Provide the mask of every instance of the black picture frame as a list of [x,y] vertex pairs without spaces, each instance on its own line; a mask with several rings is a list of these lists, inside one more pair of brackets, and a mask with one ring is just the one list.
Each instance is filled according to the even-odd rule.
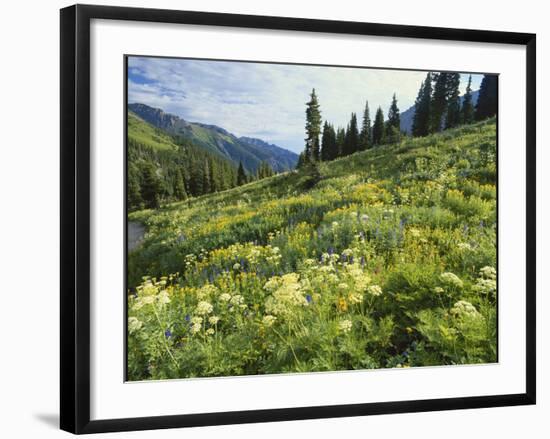
[[[61,252],[60,291],[60,427],[75,434],[262,422],[447,410],[536,404],[536,314],[536,38],[535,34],[322,20],[185,11],[82,5],[75,5],[60,10],[60,73],[61,195],[60,248]],[[512,44],[526,47],[526,159],[527,164],[526,233],[526,363],[525,393],[436,399],[275,409],[94,420],[90,419],[90,135],[90,23],[91,19],[119,20],[297,31],[456,41]]]

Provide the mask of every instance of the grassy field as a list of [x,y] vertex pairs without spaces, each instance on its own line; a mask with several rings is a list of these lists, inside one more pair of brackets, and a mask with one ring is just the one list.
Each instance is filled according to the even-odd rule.
[[132,112],[128,112],[128,135],[129,139],[143,145],[151,148],[154,150],[166,150],[175,151],[179,149],[179,148],[173,141],[171,137],[162,131],[153,127],[150,125],[145,123],[134,114]]
[[319,171],[292,171],[222,192],[162,207],[130,213],[129,220],[144,224],[147,231],[141,245],[128,256],[128,373],[131,380],[378,368],[496,362],[496,127],[494,119],[423,138],[407,139],[396,145],[384,146],[319,165]]

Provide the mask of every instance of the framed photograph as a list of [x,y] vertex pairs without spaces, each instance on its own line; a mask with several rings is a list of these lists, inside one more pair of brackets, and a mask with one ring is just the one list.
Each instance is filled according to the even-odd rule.
[[533,34],[196,12],[76,5],[61,10],[61,428],[74,433],[87,433],[535,404],[535,38]]

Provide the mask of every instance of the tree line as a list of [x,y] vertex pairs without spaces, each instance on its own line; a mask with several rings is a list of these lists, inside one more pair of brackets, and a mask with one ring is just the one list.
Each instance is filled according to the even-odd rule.
[[[366,101],[360,128],[356,113],[352,113],[346,128],[336,127],[327,120],[322,124],[320,104],[314,88],[306,105],[305,148],[299,157],[297,167],[301,168],[307,164],[322,161],[328,161],[385,144],[398,143],[406,133],[401,130],[401,119],[395,92],[389,107],[387,121],[381,107],[377,108],[373,121],[371,120],[369,103]],[[471,86],[471,75],[464,95],[461,99],[459,90],[460,82],[460,73],[429,72],[420,87],[416,100],[412,131],[412,136],[422,136],[494,116],[497,112],[497,77],[493,75],[484,75],[480,88],[477,103],[474,107]]]
[[221,191],[253,181],[274,175],[274,171],[267,162],[262,162],[255,173],[247,173],[241,162],[237,168],[233,162],[214,155],[198,147],[188,140],[180,138],[173,138],[178,145],[179,150],[158,150],[130,138],[128,142],[127,195],[127,205],[129,212],[145,208],[157,208],[163,203],[186,200],[190,196],[195,197],[210,193]]
[[438,73],[428,72],[420,87],[415,103],[415,112],[413,120],[412,136],[424,136],[447,129],[485,119],[496,115],[498,103],[497,75],[484,75],[480,87],[477,103],[474,107],[473,101],[470,74],[465,93],[462,100],[459,93],[460,77],[459,73],[442,72]]

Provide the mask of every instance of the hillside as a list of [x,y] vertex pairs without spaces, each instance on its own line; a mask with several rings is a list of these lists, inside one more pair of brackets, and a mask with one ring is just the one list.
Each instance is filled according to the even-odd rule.
[[154,207],[161,202],[173,201],[184,199],[188,196],[196,196],[230,188],[236,186],[237,170],[233,162],[216,154],[210,153],[187,139],[176,138],[146,122],[135,114],[129,111],[127,135],[128,141],[127,159],[128,167],[128,207],[130,211],[137,210],[146,207]]
[[140,103],[133,103],[128,106],[129,110],[148,123],[170,135],[184,138],[203,148],[210,153],[231,161],[237,165],[242,162],[245,169],[249,172],[254,173],[262,162],[268,162],[274,171],[280,172],[295,168],[298,158],[297,154],[275,145],[271,145],[259,139],[245,138],[239,138],[219,126],[189,122],[172,114],[167,113],[160,109],[151,107]]
[[[147,230],[142,244],[129,254],[128,286],[136,294],[130,296],[129,376],[133,379],[210,376],[478,363],[496,362],[496,123],[492,120],[421,138],[407,138],[398,145],[386,145],[319,165],[319,172],[294,171],[154,210],[131,213],[129,220],[144,224]],[[155,316],[149,304],[159,302]]]
[[177,151],[179,148],[174,141],[174,139],[163,131],[145,122],[132,112],[128,112],[128,139],[135,142],[149,147],[154,150],[161,151]]

